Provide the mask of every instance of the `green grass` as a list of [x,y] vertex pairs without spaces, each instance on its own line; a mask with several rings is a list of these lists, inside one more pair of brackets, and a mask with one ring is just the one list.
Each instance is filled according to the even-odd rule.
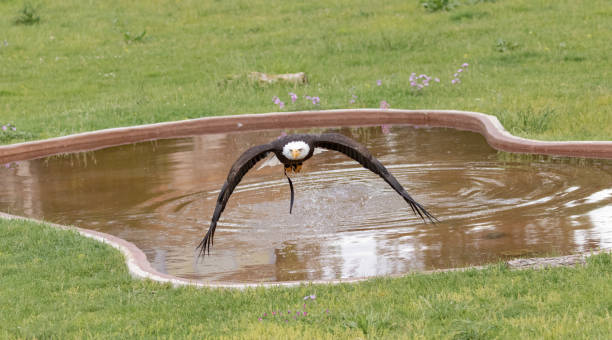
[[[249,289],[245,291],[177,288],[144,280],[132,279],[126,269],[122,255],[111,247],[78,235],[29,222],[0,220],[0,338],[171,338],[304,338],[311,339],[378,338],[477,339],[562,338],[605,339],[612,333],[612,256],[607,254],[591,257],[586,266],[540,270],[511,271],[500,265],[493,265],[484,270],[433,274],[413,274],[397,279],[380,278],[356,284],[326,285],[303,285],[297,288]],[[303,311],[304,296],[316,294],[316,300],[306,302],[308,314],[297,319],[271,316],[271,311]],[[257,320],[267,312],[264,322]]]
[[[300,95],[299,105],[288,105],[284,110],[378,107],[384,99],[394,108],[474,110],[498,116],[509,130],[526,137],[542,139],[612,139],[611,45],[603,42],[612,41],[612,11],[608,0],[592,0],[587,4],[570,0],[553,1],[537,0],[462,1],[450,11],[427,12],[419,1],[310,1],[306,3],[255,0],[243,1],[53,1],[29,5],[19,0],[0,0],[0,124],[11,123],[27,133],[0,140],[1,144],[107,128],[207,116],[274,111],[273,95],[289,103],[289,90]],[[282,84],[263,86],[247,81],[244,76],[251,71],[275,73],[306,71],[310,83],[300,86]],[[412,72],[438,77],[442,80],[421,91],[412,91],[409,79]],[[547,123],[533,130],[521,125],[521,116],[527,114]],[[452,75],[463,62],[471,64],[458,85],[451,85]],[[320,105],[307,104],[304,95],[320,96]],[[15,23],[26,11],[25,22],[37,21],[31,25]],[[243,77],[233,81],[226,80],[235,74]],[[358,98],[354,104],[348,103],[354,93]]]
[[[0,131],[0,143],[4,144],[108,128],[207,116],[276,111],[271,97],[278,96],[288,104],[284,110],[378,107],[384,99],[392,108],[473,110],[498,116],[509,131],[520,136],[549,140],[612,140],[612,105],[611,72],[612,8],[607,0],[594,0],[590,2],[533,0],[463,1],[448,11],[427,12],[419,1],[247,1],[56,1],[27,3],[17,0],[0,0],[0,125],[11,123],[17,130]],[[454,339],[503,338],[607,338],[612,332],[612,256],[595,256],[586,266],[535,271],[509,271],[497,264],[485,270],[428,275],[414,274],[398,279],[377,279],[350,285],[262,289],[240,291],[178,288],[130,278],[119,252],[75,234],[21,221],[0,221],[0,338],[218,338],[450,338]],[[246,80],[250,71],[273,73],[307,72],[308,85],[262,85]],[[257,320],[265,311],[302,309],[303,297],[314,293],[318,298],[308,306],[309,316],[296,320]],[[409,87],[411,72],[438,77],[442,80],[418,92]],[[470,64],[459,85],[451,85],[452,75],[464,61]],[[303,100],[306,94],[322,98],[317,106]],[[297,104],[289,104],[289,91],[301,96]]]

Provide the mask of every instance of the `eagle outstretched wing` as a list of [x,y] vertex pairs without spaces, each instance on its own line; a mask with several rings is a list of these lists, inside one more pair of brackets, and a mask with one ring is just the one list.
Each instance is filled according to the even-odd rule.
[[323,148],[340,152],[360,163],[364,168],[368,169],[378,175],[394,189],[397,193],[401,195],[410,206],[415,214],[418,214],[425,222],[425,216],[433,223],[440,222],[422,206],[411,197],[393,175],[389,173],[385,166],[372,155],[367,148],[362,145],[343,135],[335,133],[325,133],[313,138],[312,143],[315,147]]
[[275,146],[271,143],[253,147],[245,151],[232,166],[219,194],[209,229],[200,243],[197,248],[202,256],[206,251],[210,252],[210,248],[213,243],[213,238],[217,223],[233,191],[245,175],[257,162],[266,157],[268,153],[273,151],[274,147]]

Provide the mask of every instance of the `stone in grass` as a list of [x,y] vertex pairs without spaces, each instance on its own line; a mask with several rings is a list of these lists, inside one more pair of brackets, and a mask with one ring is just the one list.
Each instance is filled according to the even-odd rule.
[[258,72],[251,72],[248,76],[249,79],[253,81],[257,81],[261,83],[274,84],[272,83],[283,82],[301,84],[307,83],[307,78],[305,73],[303,72],[284,74],[269,74]]

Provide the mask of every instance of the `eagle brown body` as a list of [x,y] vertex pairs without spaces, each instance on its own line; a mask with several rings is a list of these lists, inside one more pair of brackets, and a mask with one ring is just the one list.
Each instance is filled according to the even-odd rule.
[[[412,209],[414,213],[420,216],[425,221],[425,217],[434,223],[438,220],[418,203],[414,201],[393,175],[362,145],[343,135],[335,133],[325,133],[323,134],[297,134],[283,136],[269,143],[253,147],[245,151],[237,160],[230,169],[228,176],[219,194],[209,229],[198,247],[201,255],[210,252],[217,223],[233,191],[247,172],[258,162],[273,153],[285,167],[285,172],[290,171],[299,172],[303,162],[311,158],[316,147],[340,152],[358,162],[365,168],[370,170],[378,175],[393,188],[396,192],[402,196]],[[288,157],[287,146],[295,142],[304,142],[297,145],[307,144],[309,150],[302,155],[296,150],[292,150],[294,156],[298,154],[299,158]],[[291,188],[293,194],[293,187],[288,176]]]

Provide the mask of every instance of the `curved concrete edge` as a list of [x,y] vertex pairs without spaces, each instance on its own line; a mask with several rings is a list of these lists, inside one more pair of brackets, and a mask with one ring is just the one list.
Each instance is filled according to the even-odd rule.
[[[612,142],[597,141],[543,142],[516,137],[508,133],[494,116],[473,112],[442,110],[401,110],[357,109],[351,110],[309,111],[212,117],[180,121],[110,129],[84,133],[38,141],[0,146],[0,163],[31,159],[63,153],[94,150],[106,147],[158,139],[183,137],[201,134],[285,128],[379,125],[384,124],[400,124],[439,127],[447,127],[477,132],[483,135],[491,146],[497,149],[510,152],[529,153],[579,157],[612,159]],[[299,281],[264,283],[239,283],[209,282],[180,278],[159,272],[153,268],[143,252],[132,243],[110,234],[75,227],[71,227],[3,213],[0,212],[0,218],[9,219],[23,219],[65,230],[73,230],[84,236],[108,244],[117,249],[124,255],[129,272],[137,278],[147,279],[176,286],[190,286],[216,288],[233,288],[242,289],[258,287],[297,286],[308,284],[327,284],[354,283],[374,278],[369,277],[341,280],[331,280]],[[422,273],[430,273],[484,268],[484,266],[428,271]],[[573,258],[583,259],[588,256],[602,251],[586,254],[568,255],[560,259]],[[534,267],[543,260],[533,259]],[[402,277],[408,273],[386,277]]]
[[201,280],[192,280],[178,277],[160,272],[153,268],[142,250],[132,243],[116,236],[101,232],[81,228],[73,226],[62,225],[25,217],[8,214],[0,212],[0,218],[10,220],[23,220],[67,231],[74,231],[85,237],[107,244],[118,250],[123,254],[127,268],[132,276],[141,279],[149,279],[163,284],[166,283],[176,287],[181,286],[189,286],[213,288],[224,288],[243,289],[261,287],[276,287],[280,286],[289,287],[298,286],[308,284],[328,284],[351,283],[367,280],[373,277],[338,280],[287,281],[252,283],[216,282],[209,282]]
[[[351,279],[329,280],[289,281],[250,283],[210,282],[199,280],[190,280],[159,272],[153,268],[142,250],[132,243],[113,235],[72,226],[67,226],[4,213],[0,212],[0,218],[11,220],[24,220],[67,231],[76,231],[81,235],[109,245],[123,253],[128,270],[133,277],[140,279],[147,279],[164,284],[170,284],[175,287],[184,286],[215,288],[244,289],[262,287],[266,288],[275,287],[292,287],[315,284],[330,284],[355,283],[376,278],[381,276],[364,277]],[[522,258],[504,262],[510,269],[538,269],[561,266],[571,266],[585,263],[587,257],[605,252],[611,252],[605,249],[590,252],[556,257],[542,258]],[[402,274],[387,275],[382,277],[397,278],[416,273],[429,274],[448,272],[485,269],[487,266],[469,266],[471,267],[454,268],[423,271],[415,271]]]
[[476,112],[445,110],[350,109],[340,110],[285,112],[208,117],[179,121],[100,130],[44,140],[0,146],[0,164],[48,156],[63,153],[94,150],[106,147],[158,139],[176,138],[204,134],[244,131],[314,127],[355,126],[390,124],[399,124],[439,127],[446,127],[477,132],[483,135],[489,144],[496,149],[509,152],[592,158],[612,159],[612,141],[580,141],[552,142],[532,140],[514,136],[506,131],[496,117]]

